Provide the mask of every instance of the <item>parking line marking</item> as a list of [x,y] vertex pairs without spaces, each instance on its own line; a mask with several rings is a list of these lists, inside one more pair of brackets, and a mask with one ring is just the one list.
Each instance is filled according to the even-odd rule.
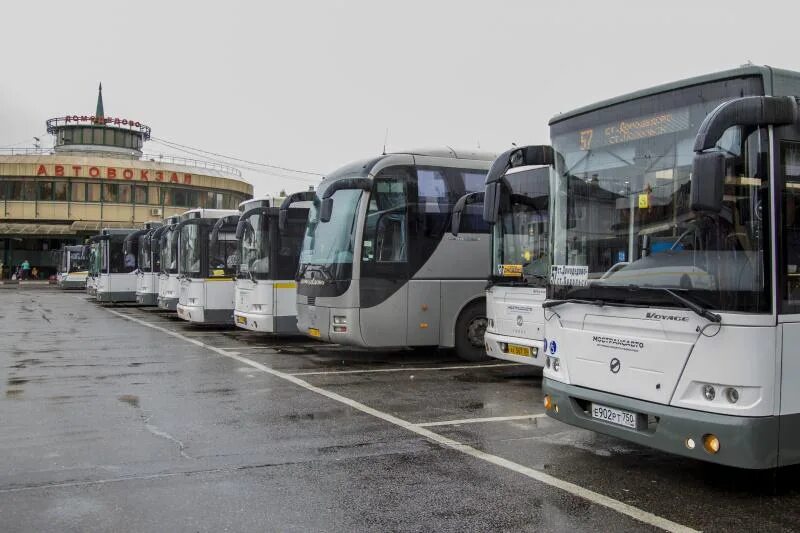
[[506,421],[534,419],[547,417],[546,413],[535,414],[511,416],[490,417],[439,421],[419,423],[415,424],[419,427],[429,427],[455,425]]
[[343,374],[370,373],[417,371],[452,370],[501,367],[512,366],[521,366],[521,363],[499,363],[497,364],[489,364],[467,365],[436,367],[403,367],[383,369],[341,370],[343,371],[316,371],[288,373],[288,375],[295,376],[307,376],[320,375]]
[[204,348],[225,357],[233,359],[266,373],[380,419],[426,438],[442,446],[520,474],[598,505],[611,509],[641,522],[667,531],[685,533],[698,531],[693,529],[586,488],[478,449],[443,436],[418,425],[381,411],[341,395],[313,385],[295,376],[275,370],[262,364],[244,357],[235,352],[224,350],[185,336],[181,334],[104,307],[109,312],[122,318],[162,332],[174,337]]

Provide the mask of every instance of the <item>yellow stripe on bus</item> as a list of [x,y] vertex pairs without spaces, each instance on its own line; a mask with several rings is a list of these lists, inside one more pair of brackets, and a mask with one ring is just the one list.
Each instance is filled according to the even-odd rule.
[[274,283],[274,287],[277,289],[293,289],[297,287],[297,284],[294,282],[285,282],[281,283]]
[[205,278],[205,281],[233,281],[233,277],[208,277],[210,278]]

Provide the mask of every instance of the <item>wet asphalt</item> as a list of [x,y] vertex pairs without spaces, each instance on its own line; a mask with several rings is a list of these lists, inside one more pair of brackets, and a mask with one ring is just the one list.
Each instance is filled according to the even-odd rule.
[[[240,330],[191,326],[164,312],[132,306],[103,307],[81,294],[50,289],[0,289],[0,425],[0,531],[657,531],[659,523],[621,513],[607,502],[592,500],[499,465],[494,459],[510,461],[634,507],[653,517],[700,531],[800,531],[800,469],[759,474],[711,465],[665,454],[564,425],[542,416],[541,372],[528,367],[494,362],[466,363],[438,350],[367,352],[317,343],[303,338],[277,339]],[[394,422],[392,416],[487,454],[481,458],[435,441]],[[375,411],[379,416],[353,406],[352,401]],[[290,381],[285,375],[296,376],[308,387]],[[259,364],[282,374],[276,375],[255,367]]]

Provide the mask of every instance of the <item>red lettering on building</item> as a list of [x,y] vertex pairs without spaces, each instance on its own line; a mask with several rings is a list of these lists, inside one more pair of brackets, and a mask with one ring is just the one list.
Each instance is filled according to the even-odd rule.
[[121,120],[122,125],[126,125],[128,124],[128,120],[126,119],[122,119],[122,122]]
[[55,173],[55,176],[59,176],[60,177],[64,176],[64,169],[63,165],[55,165],[54,169]]
[[82,167],[78,165],[73,165],[72,167],[74,174],[76,177],[80,175],[80,172]]
[[120,125],[121,123],[120,119],[119,118],[115,118],[114,120],[114,124],[116,125]]
[[170,181],[176,183],[178,183],[178,177],[176,173],[174,172],[173,172],[170,177]]
[[189,185],[191,184],[191,180],[192,176],[191,174],[184,174],[183,179],[183,183]]
[[140,180],[143,181],[149,181],[148,170],[141,169],[140,172]]
[[131,180],[132,179],[134,174],[132,169],[124,169],[123,172],[123,178],[127,180]]
[[47,174],[46,169],[44,165],[40,164],[37,170],[37,176],[42,176],[42,175],[46,176]]
[[156,181],[158,181],[160,182],[164,180],[164,173],[161,171],[157,171],[156,174]]
[[117,176],[116,169],[114,168],[109,167],[106,171],[106,177],[109,179],[115,179]]
[[100,171],[98,167],[90,167],[89,170],[89,176],[92,177],[99,177],[100,173]]

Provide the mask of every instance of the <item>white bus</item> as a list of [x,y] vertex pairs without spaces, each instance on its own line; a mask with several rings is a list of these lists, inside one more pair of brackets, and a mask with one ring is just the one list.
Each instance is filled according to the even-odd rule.
[[59,269],[57,273],[57,286],[63,289],[85,289],[89,272],[89,266],[88,247],[83,245],[68,245],[59,250]]
[[[531,165],[550,165],[553,151],[549,146],[510,150],[499,156],[487,176],[485,192],[471,193],[462,197],[455,206],[451,231],[456,236],[460,231],[460,219],[467,206],[481,202],[484,207],[484,220],[492,226],[492,248],[491,271],[486,291],[487,329],[484,337],[487,355],[494,358],[542,367],[544,362],[542,342],[544,322],[542,305],[546,295],[545,287],[550,268],[549,251],[549,206],[550,166],[535,168]],[[483,201],[489,197],[489,205]]]
[[556,153],[551,212],[553,264],[545,309],[546,362],[543,384],[547,413],[558,420],[672,453],[742,468],[761,469],[800,463],[800,351],[800,164],[800,121],[797,98],[800,93],[800,74],[767,67],[748,66],[648,89],[556,116],[550,121],[552,146]]
[[178,274],[178,233],[174,230],[180,220],[180,216],[172,216],[166,220],[164,226],[159,229],[158,242],[160,261],[160,269],[158,277],[158,292],[157,303],[159,308],[169,311],[176,311],[179,293]]
[[280,208],[275,206],[279,199],[266,197],[245,201],[239,207],[241,213],[236,233],[238,243],[239,263],[235,286],[235,298],[234,321],[238,327],[259,332],[283,334],[297,334],[296,303],[296,283],[295,279],[300,251],[308,217],[308,207],[301,207],[302,195],[314,195],[313,191],[293,194],[284,201]]
[[96,278],[96,292],[95,296],[98,302],[122,303],[123,302],[136,302],[136,251],[132,245],[126,252],[124,248],[124,241],[127,235],[135,231],[134,229],[105,228],[96,238],[99,244],[98,253],[100,260],[100,269],[99,274]]
[[178,268],[179,298],[176,311],[179,317],[190,322],[209,324],[232,324],[234,304],[234,277],[236,269],[236,228],[240,212],[236,210],[200,209],[191,209],[183,214],[175,229],[178,234]]
[[125,242],[126,247],[131,246],[134,240],[136,241],[137,260],[136,303],[148,306],[153,306],[157,305],[158,287],[158,279],[160,267],[158,241],[153,239],[159,229],[164,226],[159,222],[147,222],[142,229],[127,236]]
[[318,188],[316,202],[312,205],[299,263],[297,312],[299,331],[321,340],[370,348],[428,346],[455,347],[459,357],[476,361],[486,358],[483,337],[486,321],[484,289],[489,272],[489,230],[478,209],[462,217],[461,235],[455,237],[449,233],[451,211],[456,201],[466,193],[483,190],[487,171],[496,155],[443,149],[388,154],[349,164],[326,177]]

